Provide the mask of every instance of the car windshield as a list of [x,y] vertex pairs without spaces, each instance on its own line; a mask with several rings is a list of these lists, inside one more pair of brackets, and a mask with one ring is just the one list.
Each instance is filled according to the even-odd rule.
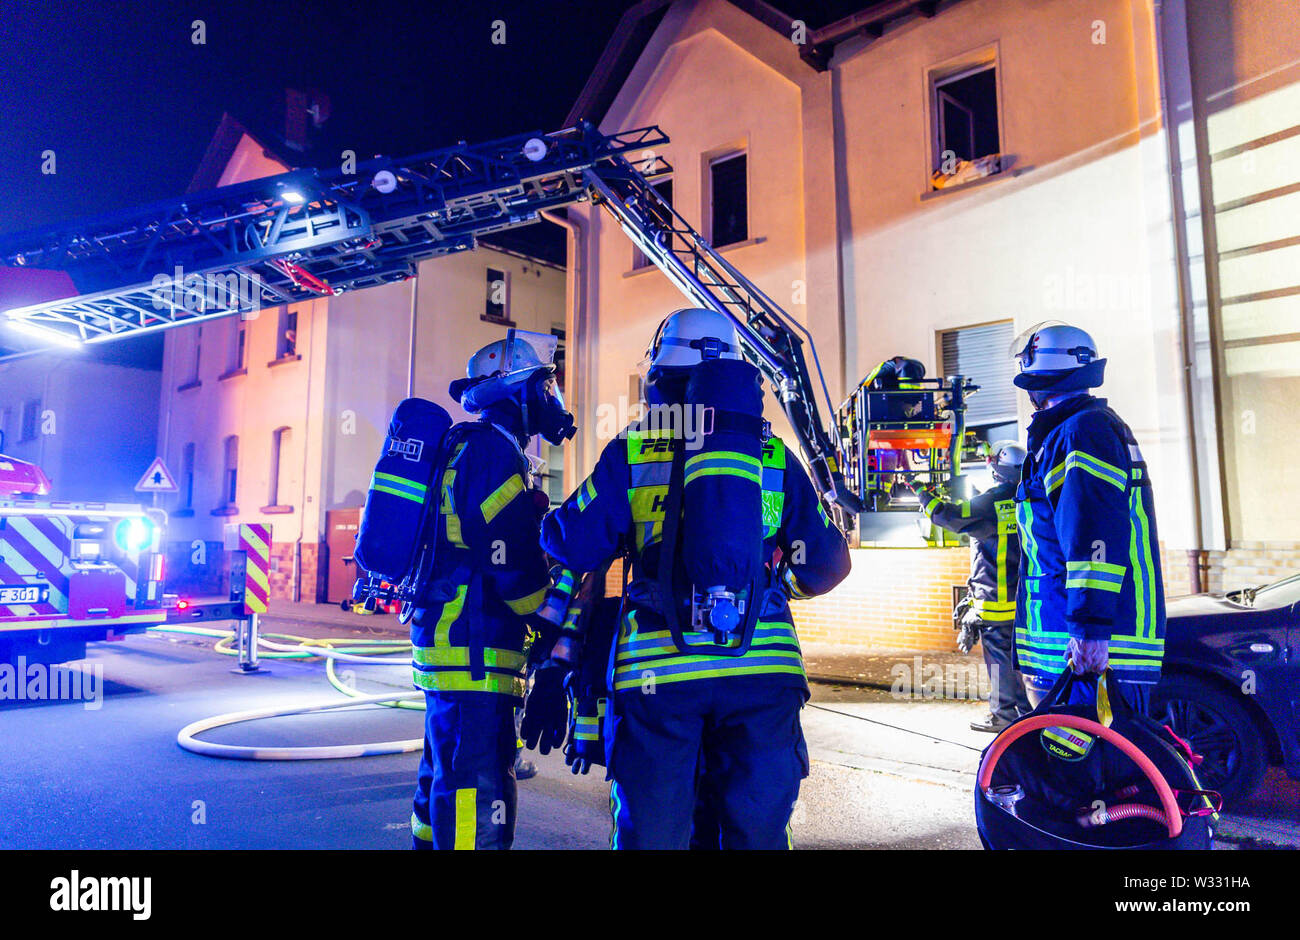
[[1295,575],[1276,582],[1255,588],[1244,588],[1225,595],[1234,602],[1259,609],[1276,609],[1300,602],[1300,575]]

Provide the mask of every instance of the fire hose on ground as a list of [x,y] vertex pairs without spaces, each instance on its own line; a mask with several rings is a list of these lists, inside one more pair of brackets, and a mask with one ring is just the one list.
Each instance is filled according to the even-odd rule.
[[[250,721],[373,705],[424,711],[423,693],[416,691],[366,696],[339,678],[335,666],[336,661],[369,665],[410,667],[409,655],[400,659],[376,658],[410,650],[410,642],[403,640],[371,640],[314,638],[283,634],[265,634],[257,640],[262,657],[270,659],[325,659],[327,679],[336,690],[348,696],[348,700],[225,713],[191,723],[178,732],[177,743],[186,750],[206,756],[228,759],[271,761],[337,759],[413,752],[422,749],[423,738],[357,744],[285,747],[223,744],[199,740],[198,735],[213,729]],[[238,655],[232,644],[236,636],[233,631],[187,626],[152,627],[150,632],[182,634],[215,638],[214,650],[223,655]]]

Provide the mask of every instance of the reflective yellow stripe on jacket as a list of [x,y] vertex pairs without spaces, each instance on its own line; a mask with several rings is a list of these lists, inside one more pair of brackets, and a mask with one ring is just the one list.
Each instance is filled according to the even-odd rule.
[[[672,429],[629,432],[627,438],[627,457],[629,468],[628,497],[633,523],[636,550],[640,552],[662,539],[662,526],[672,463]],[[736,473],[762,484],[763,538],[771,538],[780,526],[784,508],[784,472],[787,460],[784,444],[779,438],[773,437],[764,443],[761,460],[751,468],[752,459],[742,455],[703,453],[688,458],[686,472],[700,475],[723,472]]]
[[468,587],[460,584],[454,597],[444,604],[433,633],[433,646],[414,646],[412,651],[413,683],[415,687],[426,691],[487,692],[522,697],[524,690],[523,670],[526,654],[521,651],[487,648],[483,651],[486,674],[483,679],[475,680],[470,675],[470,648],[450,644],[450,630],[463,613]]
[[641,631],[637,621],[637,610],[629,611],[619,638],[614,675],[614,689],[619,690],[698,679],[775,674],[805,675],[797,637],[793,625],[782,621],[759,621],[749,650],[742,656],[699,654],[685,654],[679,651],[669,630]]

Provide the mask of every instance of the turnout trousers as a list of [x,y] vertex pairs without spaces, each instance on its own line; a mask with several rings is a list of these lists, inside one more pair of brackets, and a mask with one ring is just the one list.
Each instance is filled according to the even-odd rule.
[[703,679],[621,690],[615,694],[608,738],[612,826],[611,847],[618,849],[689,849],[697,801],[709,808],[721,849],[784,849],[791,848],[790,817],[809,763],[799,717],[807,692],[792,684],[763,676]]
[[421,850],[442,849],[509,849],[513,841],[516,817],[516,781],[514,769],[517,739],[513,715],[519,700],[509,695],[485,692],[426,692],[425,736],[412,817],[413,848]]
[[1006,721],[1013,721],[1029,712],[1031,708],[1026,692],[1025,681],[1016,665],[1014,651],[1015,632],[1013,620],[1001,621],[981,621],[980,639],[983,656],[992,684],[990,692],[990,711],[993,715]]

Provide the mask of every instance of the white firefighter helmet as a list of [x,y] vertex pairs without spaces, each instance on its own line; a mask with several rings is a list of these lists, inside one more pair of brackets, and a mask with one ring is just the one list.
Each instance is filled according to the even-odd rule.
[[521,393],[530,377],[539,369],[555,372],[554,358],[558,343],[557,336],[511,328],[505,338],[484,346],[470,357],[467,367],[467,379],[453,384],[453,396],[459,386],[461,404],[469,411],[476,412],[495,402]]
[[987,454],[987,461],[995,477],[1004,481],[1016,481],[1019,477],[1021,468],[1027,456],[1027,450],[1017,442],[1009,440],[999,440],[988,445]]
[[1017,360],[1019,374],[1012,380],[1016,386],[1029,390],[1075,391],[1096,387],[1102,384],[1106,360],[1099,357],[1097,344],[1086,331],[1059,321],[1044,321],[1021,333],[1012,344],[1011,353]]
[[684,308],[673,312],[661,322],[648,347],[645,361],[649,370],[665,368],[694,366],[707,358],[743,359],[739,333],[729,316],[707,308]]

